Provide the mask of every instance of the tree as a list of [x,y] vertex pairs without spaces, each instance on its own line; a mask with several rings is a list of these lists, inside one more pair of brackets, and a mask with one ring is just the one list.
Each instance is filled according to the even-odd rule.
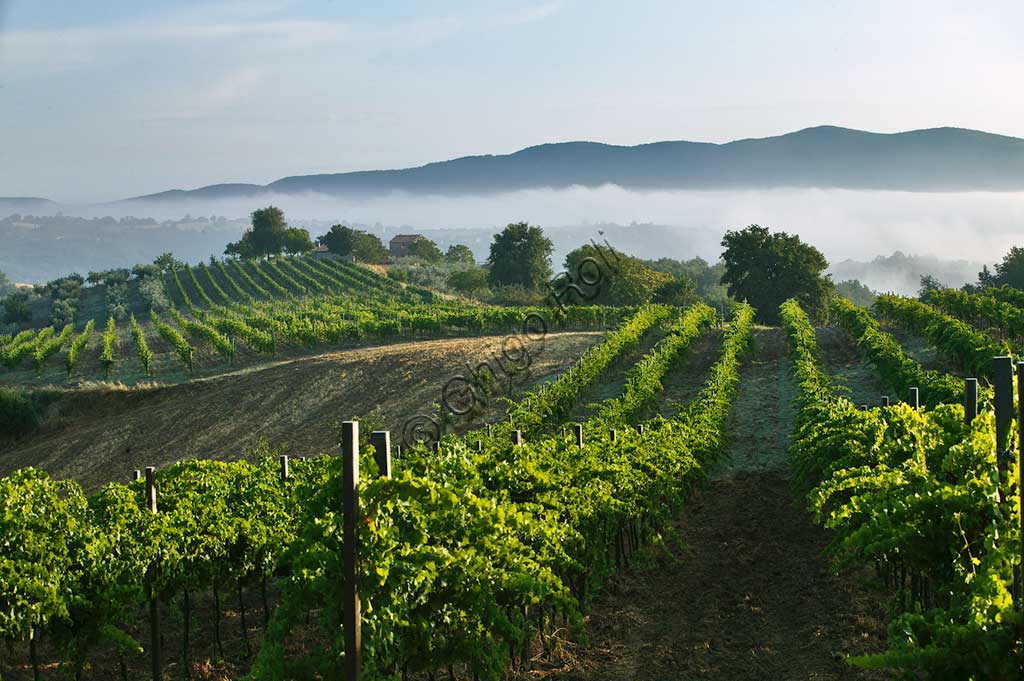
[[937,278],[931,275],[924,275],[920,277],[920,286],[918,292],[919,299],[924,302],[928,302],[931,293],[946,288]]
[[721,281],[728,286],[728,294],[738,300],[746,300],[756,308],[758,320],[772,325],[778,321],[778,307],[789,298],[796,298],[811,317],[820,321],[825,318],[828,300],[835,288],[830,277],[824,273],[828,266],[827,258],[814,247],[801,241],[797,235],[790,235],[784,232],[772,233],[767,229],[755,224],[739,231],[727,231],[721,243],[725,250],[721,257],[726,268]]
[[326,246],[330,252],[340,255],[352,255],[357,261],[375,264],[380,264],[387,260],[388,252],[379,238],[372,234],[338,224],[333,226],[327,233],[317,238],[317,243]]
[[508,225],[500,234],[495,235],[487,262],[489,266],[489,281],[492,286],[519,286],[529,291],[539,290],[551,277],[550,257],[553,251],[553,245],[550,239],[545,237],[541,228],[522,222]]
[[471,295],[479,291],[486,289],[488,285],[488,273],[484,268],[475,267],[453,272],[449,275],[447,282],[449,287],[456,291],[464,294]]
[[696,290],[697,286],[695,282],[684,275],[667,282],[661,286],[655,291],[652,302],[677,306],[682,307],[692,304],[697,298]]
[[8,295],[4,302],[4,321],[8,323],[21,323],[30,321],[32,316],[29,304],[29,295],[27,291],[17,291]]
[[410,255],[432,263],[440,262],[444,257],[434,241],[426,238],[422,238],[415,241],[411,246],[409,250]]
[[862,307],[871,307],[877,298],[877,293],[856,279],[851,279],[837,283],[835,290],[837,296],[844,298]]
[[[291,247],[301,249],[309,242],[309,251],[312,247],[308,233],[304,230],[293,231],[287,224],[282,210],[273,206],[254,211],[251,215],[251,228],[245,232],[238,242],[229,243],[225,249],[225,254],[238,256],[244,258],[257,258],[277,254]],[[305,233],[305,243],[302,239],[301,233]]]
[[305,253],[313,250],[314,246],[309,233],[306,229],[300,228],[287,228],[283,236],[282,243],[282,248],[286,253],[293,254]]
[[171,252],[166,252],[157,257],[153,263],[161,272],[168,273],[175,269],[183,267],[185,263],[176,259]]
[[445,260],[451,263],[456,263],[475,264],[475,257],[473,251],[467,246],[460,244],[454,244],[450,246],[445,254]]
[[1024,289],[1024,248],[1015,246],[1014,245],[1000,263],[995,264],[994,286],[999,286],[1004,285],[1019,289]]
[[[651,301],[658,290],[675,280],[671,274],[656,271],[635,257],[629,256],[609,247],[586,244],[569,253],[564,261],[566,277],[555,277],[552,283],[555,293],[563,304],[572,303],[613,305],[617,306],[638,305]],[[582,296],[575,294],[576,289],[582,292]]]

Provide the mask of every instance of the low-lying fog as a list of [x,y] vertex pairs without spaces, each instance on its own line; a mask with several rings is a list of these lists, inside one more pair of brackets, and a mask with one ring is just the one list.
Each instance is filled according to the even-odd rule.
[[[961,269],[974,274],[978,263],[994,263],[1013,245],[1024,243],[1024,193],[925,193],[807,189],[633,192],[612,185],[599,188],[576,187],[564,190],[533,190],[486,196],[423,196],[404,194],[358,198],[343,198],[320,195],[264,195],[232,200],[118,203],[80,207],[61,206],[66,215],[101,216],[141,216],[179,220],[184,214],[241,218],[262,205],[279,205],[293,224],[309,223],[314,236],[332,222],[378,226],[376,231],[385,236],[415,228],[421,230],[451,229],[496,231],[511,221],[527,221],[550,229],[557,245],[556,262],[574,243],[565,241],[555,228],[571,225],[639,224],[635,231],[614,230],[612,245],[642,257],[690,258],[697,254],[713,262],[720,254],[719,238],[726,229],[737,229],[752,223],[796,233],[822,250],[834,264],[847,259],[868,260],[897,251],[934,256],[944,260],[968,260]],[[177,255],[203,257],[222,252],[217,242],[196,244],[200,252]],[[483,258],[489,238],[468,244]],[[902,283],[867,282],[877,288],[905,288]]]

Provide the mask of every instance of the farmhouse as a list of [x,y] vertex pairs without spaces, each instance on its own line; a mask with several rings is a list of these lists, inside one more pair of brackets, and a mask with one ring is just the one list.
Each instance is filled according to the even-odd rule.
[[402,257],[410,254],[410,250],[417,241],[427,238],[419,234],[404,235],[400,234],[392,238],[389,243],[389,253],[391,257]]

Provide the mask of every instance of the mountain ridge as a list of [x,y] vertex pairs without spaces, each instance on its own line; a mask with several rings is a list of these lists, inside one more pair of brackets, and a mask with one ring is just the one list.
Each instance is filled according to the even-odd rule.
[[764,189],[786,187],[805,187],[910,191],[1007,191],[1024,189],[1024,139],[966,128],[942,127],[891,133],[879,133],[823,124],[776,136],[742,139],[721,143],[669,140],[630,145],[617,145],[583,140],[537,144],[510,153],[463,156],[413,167],[288,176],[266,184],[222,183],[191,189],[177,189],[125,199],[121,202],[172,201],[183,198],[231,198],[276,194],[378,195],[396,192],[448,195],[486,194],[535,189],[563,189],[574,186],[595,187],[611,184],[638,191],[669,190]]

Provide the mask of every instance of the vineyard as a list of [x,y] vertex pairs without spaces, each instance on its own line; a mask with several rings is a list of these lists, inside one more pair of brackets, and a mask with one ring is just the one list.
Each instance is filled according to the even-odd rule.
[[[1021,340],[1011,296],[934,293],[926,302],[884,295],[871,310],[835,299],[828,313],[834,328],[815,328],[795,300],[782,304],[782,330],[754,328],[754,309],[741,304],[727,321],[709,307],[570,308],[555,321],[570,328],[612,328],[559,373],[509,398],[499,421],[409,442],[398,433],[362,432],[358,420],[340,424],[340,448],[318,457],[268,449],[233,463],[202,458],[121,475],[93,493],[28,466],[0,480],[0,636],[9,643],[0,673],[13,678],[48,677],[55,666],[78,678],[208,678],[201,663],[214,658],[230,678],[499,679],[538,671],[554,678],[662,678],[670,670],[721,670],[724,678],[792,678],[816,664],[822,678],[874,678],[875,669],[934,679],[1018,679],[1022,675],[1020,397],[1024,387],[1011,358]],[[173,272],[173,309],[119,326],[112,321],[26,333],[0,341],[5,365],[47,368],[66,347],[61,369],[70,376],[95,335],[96,366],[115,372],[127,361],[147,376],[171,356],[186,373],[205,363],[236,364],[244,357],[367,339],[508,331],[554,315],[543,309],[466,307],[342,262],[282,259],[257,264],[221,263]],[[699,523],[728,523],[795,502],[806,522],[825,526],[798,536],[827,538],[832,564],[846,579],[794,573],[736,558],[747,546],[716,538],[650,570],[680,527],[700,538]],[[764,644],[754,621],[793,604],[754,606],[761,589],[847,589],[846,582],[871,580],[878,607],[888,612],[888,635],[866,646],[867,633],[850,630],[842,640]],[[612,667],[587,651],[615,649],[622,627],[599,628],[626,577],[661,586],[647,607],[665,617],[663,598],[710,629],[691,641],[688,622],[644,635],[672,637],[673,661],[655,659]],[[704,564],[767,575],[744,595],[742,587],[701,583],[686,566]],[[918,337],[956,369],[953,373],[924,366],[899,337]],[[846,343],[863,382],[851,384],[834,374],[836,343]],[[705,518],[690,511],[741,490],[750,498],[727,507],[731,516]],[[793,405],[766,403],[755,390],[769,386]],[[731,609],[703,597],[708,589],[745,605]],[[706,621],[712,609],[730,640]],[[666,588],[665,573],[676,577],[679,590]],[[757,420],[744,413],[758,402]]]
[[336,259],[281,257],[255,262],[231,261],[174,268],[163,280],[170,301],[166,309],[142,308],[121,321],[112,317],[79,320],[78,325],[24,331],[12,337],[0,338],[0,383],[35,386],[97,380],[142,383],[157,379],[165,382],[187,380],[199,375],[213,375],[244,366],[325,349],[428,338],[507,333],[532,313],[544,332],[565,329],[604,329],[618,322],[627,311],[595,306],[558,309],[493,307],[462,299],[454,300],[428,290],[401,284],[363,267]]

